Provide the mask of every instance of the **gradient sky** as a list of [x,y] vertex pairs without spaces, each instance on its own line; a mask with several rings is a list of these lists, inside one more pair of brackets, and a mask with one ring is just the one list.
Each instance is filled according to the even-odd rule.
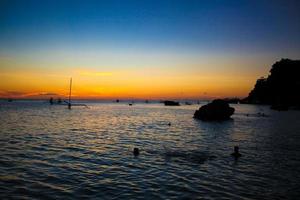
[[245,97],[253,87],[258,77],[267,75],[272,64],[282,58],[300,59],[300,1],[275,0],[269,1],[259,0],[239,1],[221,0],[143,1],[139,0],[133,1],[58,1],[0,0],[0,97],[29,98],[36,98],[68,94],[69,77],[73,77],[73,95],[78,98],[147,98],[151,99],[166,98],[188,98]]

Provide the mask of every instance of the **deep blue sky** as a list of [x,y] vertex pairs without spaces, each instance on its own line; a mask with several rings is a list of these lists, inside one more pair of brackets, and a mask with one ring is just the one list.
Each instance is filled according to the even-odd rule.
[[131,46],[141,48],[177,48],[218,50],[271,51],[275,49],[286,49],[299,51],[300,39],[300,1],[273,1],[242,1],[219,0],[195,1],[123,1],[43,1],[23,1],[1,0],[0,25],[0,37],[1,49],[29,48],[48,48],[52,45],[74,45],[80,47],[80,45],[116,45],[115,47]]

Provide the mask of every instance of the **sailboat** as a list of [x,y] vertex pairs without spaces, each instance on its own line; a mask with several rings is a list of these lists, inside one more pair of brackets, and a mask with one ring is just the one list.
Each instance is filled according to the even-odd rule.
[[67,103],[68,107],[68,109],[71,109],[72,106],[83,106],[87,108],[90,108],[85,104],[77,104],[71,103],[71,99],[72,89],[72,77],[71,76],[70,81],[69,96],[68,101],[69,102],[65,101]]
[[52,105],[67,105],[69,110],[70,109],[71,109],[72,106],[83,106],[87,108],[90,108],[85,104],[75,104],[71,102],[72,90],[72,78],[71,76],[70,81],[69,94],[68,101],[64,100],[62,104],[62,102],[60,98],[59,97],[57,101],[54,101],[52,97],[50,98],[49,103]]
[[72,89],[72,77],[70,80],[70,85],[69,96],[68,101],[64,100],[63,103],[59,97],[57,101],[54,101],[52,97],[50,98],[49,103],[52,105],[62,105],[60,106],[66,105],[69,107],[67,108],[71,110],[72,106],[83,106],[87,108],[89,107],[85,104],[77,104],[71,103]]

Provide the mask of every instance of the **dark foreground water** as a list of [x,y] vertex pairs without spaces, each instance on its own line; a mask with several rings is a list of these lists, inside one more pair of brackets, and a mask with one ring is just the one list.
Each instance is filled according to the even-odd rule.
[[[192,118],[194,112],[199,106],[166,107],[158,104],[138,104],[131,106],[120,104],[89,103],[89,109],[79,107],[69,110],[62,106],[51,106],[42,102],[1,102],[0,110],[0,199],[113,199],[214,199],[298,199],[300,194],[300,112],[295,111],[281,112],[271,111],[268,107],[248,105],[234,105],[236,112],[231,121],[215,123],[197,121]],[[235,145],[239,145],[243,156],[236,161],[229,155]],[[140,156],[134,157],[131,150],[137,146],[141,151]],[[258,116],[259,112],[267,113],[268,117]]]

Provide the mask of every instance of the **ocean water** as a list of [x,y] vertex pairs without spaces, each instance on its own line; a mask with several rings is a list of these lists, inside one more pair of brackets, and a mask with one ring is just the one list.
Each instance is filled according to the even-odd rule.
[[[297,199],[300,195],[300,111],[279,112],[270,110],[267,106],[243,105],[232,105],[236,110],[232,120],[221,122],[204,122],[193,119],[193,113],[200,105],[169,107],[158,104],[135,104],[131,107],[124,103],[87,103],[90,108],[76,107],[69,111],[65,106],[51,106],[44,102],[15,101],[17,102],[0,102],[0,199],[166,199]],[[242,156],[237,161],[230,155],[235,145],[239,145]],[[141,150],[138,157],[133,156],[132,151],[135,146]],[[266,116],[258,115],[263,112]]]

